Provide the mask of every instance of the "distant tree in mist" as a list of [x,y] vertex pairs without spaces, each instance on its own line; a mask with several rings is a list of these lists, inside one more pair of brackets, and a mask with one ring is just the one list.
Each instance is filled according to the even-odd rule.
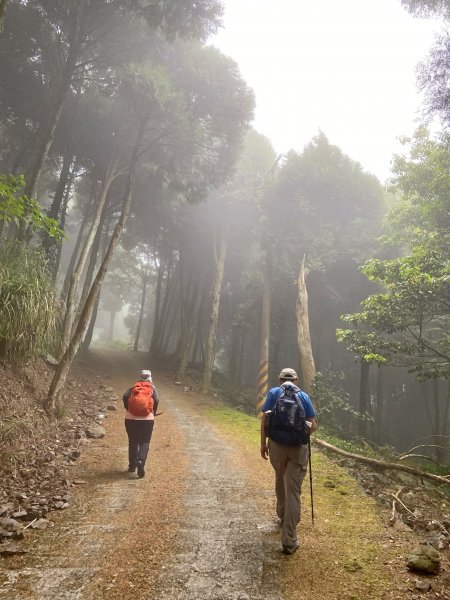
[[[418,87],[425,92],[425,112],[430,117],[439,116],[444,126],[448,128],[450,124],[450,96],[448,85],[450,74],[450,35],[446,29],[437,37],[425,60],[420,63],[418,69]],[[450,18],[450,3],[446,0],[402,0],[402,4],[412,13],[421,17],[442,17],[446,23]]]
[[443,16],[446,18],[450,18],[450,8],[448,0],[401,0],[402,5],[411,13],[422,17]]

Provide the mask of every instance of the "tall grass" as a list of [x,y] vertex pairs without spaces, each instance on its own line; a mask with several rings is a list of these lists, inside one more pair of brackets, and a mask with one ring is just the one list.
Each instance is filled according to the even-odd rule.
[[21,363],[33,358],[46,351],[54,341],[56,334],[58,307],[53,284],[46,267],[45,261],[42,255],[38,250],[26,247],[19,243],[4,243],[0,244],[0,358],[10,363],[16,364]]

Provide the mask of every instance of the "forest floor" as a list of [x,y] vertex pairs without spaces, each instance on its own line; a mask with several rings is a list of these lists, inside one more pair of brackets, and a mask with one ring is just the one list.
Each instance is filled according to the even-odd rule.
[[[0,599],[29,599],[73,600],[77,599],[240,600],[301,600],[312,597],[322,600],[411,600],[424,597],[450,599],[450,570],[447,553],[443,550],[441,574],[429,578],[410,573],[404,559],[420,541],[410,527],[389,525],[390,510],[368,494],[348,471],[319,450],[312,453],[315,488],[315,524],[311,524],[308,486],[305,480],[299,552],[291,556],[282,555],[274,507],[273,474],[270,464],[259,457],[256,419],[236,420],[217,400],[201,397],[189,384],[176,385],[170,375],[153,371],[161,401],[144,480],[127,473],[127,445],[120,397],[146,365],[145,356],[125,352],[95,351],[88,365],[78,370],[78,380],[92,386],[93,375],[116,394],[117,410],[107,411],[106,436],[84,443],[79,461],[70,468],[71,498],[67,508],[49,513],[53,526],[42,531],[27,529],[22,545],[26,553],[0,558]],[[416,588],[421,582],[432,586],[424,594]],[[244,435],[247,427],[252,435]]]

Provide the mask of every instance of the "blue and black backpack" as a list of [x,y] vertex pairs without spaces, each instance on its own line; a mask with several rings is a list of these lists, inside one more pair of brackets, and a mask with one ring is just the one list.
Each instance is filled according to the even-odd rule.
[[267,434],[270,439],[282,445],[291,446],[297,446],[308,443],[310,430],[306,423],[306,415],[304,406],[301,397],[302,391],[296,391],[290,384],[282,387],[282,391],[277,399],[273,410],[270,416],[269,425]]

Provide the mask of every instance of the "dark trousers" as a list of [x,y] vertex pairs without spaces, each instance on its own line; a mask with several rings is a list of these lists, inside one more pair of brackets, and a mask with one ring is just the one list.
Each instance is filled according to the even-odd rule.
[[154,420],[139,420],[125,419],[125,426],[128,437],[129,447],[129,467],[136,467],[138,460],[144,465],[146,461],[147,457],[154,424]]

